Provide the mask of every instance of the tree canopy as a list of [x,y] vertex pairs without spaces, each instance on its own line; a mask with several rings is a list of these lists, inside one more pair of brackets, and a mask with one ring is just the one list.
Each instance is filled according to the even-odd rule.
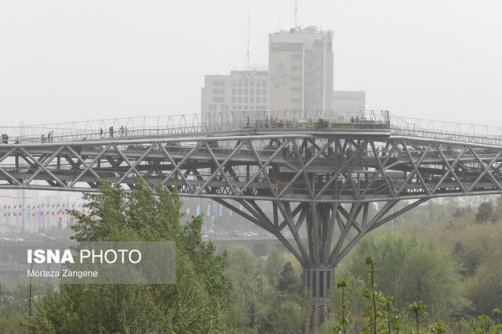
[[102,183],[99,194],[85,194],[86,206],[91,212],[87,215],[77,212],[73,212],[78,221],[73,228],[75,232],[74,238],[78,241],[151,241],[172,240],[176,246],[176,284],[164,285],[62,285],[58,291],[48,295],[37,304],[38,312],[29,325],[33,333],[219,333],[226,329],[225,317],[229,299],[229,285],[223,271],[223,257],[215,255],[215,247],[210,243],[203,242],[201,238],[202,218],[195,217],[184,225],[180,223],[181,201],[177,193],[159,186],[152,192],[147,185],[136,180],[137,186],[129,193],[118,187]]

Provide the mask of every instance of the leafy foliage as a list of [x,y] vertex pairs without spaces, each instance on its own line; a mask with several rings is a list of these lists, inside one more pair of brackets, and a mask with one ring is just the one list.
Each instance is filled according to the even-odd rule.
[[151,241],[170,240],[176,243],[176,263],[177,285],[137,285],[133,286],[113,285],[62,285],[59,291],[48,295],[38,304],[38,313],[30,324],[30,328],[33,333],[216,333],[226,330],[225,315],[228,304],[229,285],[223,273],[223,258],[214,254],[215,249],[213,245],[204,243],[201,238],[201,230],[202,220],[198,216],[185,225],[179,224],[181,201],[178,195],[162,187],[157,187],[155,196],[145,184],[136,180],[137,186],[132,192],[127,193],[119,187],[102,184],[98,195],[85,195],[86,205],[91,211],[89,215],[73,212],[79,222],[73,227],[75,232],[74,238],[79,241],[153,240]]
[[461,296],[462,292],[461,280],[459,275],[460,267],[453,257],[432,244],[424,245],[418,243],[414,238],[406,237],[393,237],[389,236],[378,240],[369,238],[362,241],[354,252],[347,269],[349,274],[364,280],[366,273],[365,267],[359,260],[367,254],[372,254],[372,261],[378,262],[379,289],[386,296],[394,296],[396,305],[400,309],[405,308],[407,304],[412,303],[417,300],[421,300],[427,304],[435,318],[441,319],[460,312],[468,306],[468,301]]
[[494,218],[494,211],[493,206],[491,202],[484,202],[479,206],[478,211],[476,214],[476,221],[480,223],[483,223]]

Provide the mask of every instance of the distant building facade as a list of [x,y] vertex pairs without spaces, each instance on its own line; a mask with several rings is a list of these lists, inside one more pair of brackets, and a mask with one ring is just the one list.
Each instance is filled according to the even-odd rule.
[[314,27],[308,27],[303,29],[297,28],[285,31],[269,34],[269,71],[268,110],[305,110],[309,111],[320,110],[332,110],[333,72],[333,60],[332,41],[333,35],[331,31],[321,31]]
[[365,91],[333,91],[332,100],[332,108],[334,112],[346,112],[365,111]]
[[365,109],[365,91],[333,91],[332,100],[332,108],[334,116],[333,121],[347,122],[353,117],[363,117]]
[[231,71],[230,75],[206,75],[204,86],[201,91],[201,114],[202,122],[212,130],[215,130],[213,124],[223,121],[230,121],[228,117],[235,117],[232,121],[243,122],[247,122],[247,117],[252,121],[259,119],[263,119],[267,106],[267,98],[268,72],[263,70],[244,70],[240,71]]
[[303,28],[297,28],[269,34],[269,47],[268,70],[257,69],[233,71],[228,75],[206,75],[204,85],[201,92],[201,119],[205,130],[215,131],[226,128],[217,126],[222,123],[249,123],[252,127],[255,120],[267,123],[278,118],[301,119],[318,116],[333,121],[350,122],[351,118],[357,116],[362,117],[365,107],[365,91],[333,91],[333,54],[332,45],[333,33],[329,31],[322,31],[314,26]]

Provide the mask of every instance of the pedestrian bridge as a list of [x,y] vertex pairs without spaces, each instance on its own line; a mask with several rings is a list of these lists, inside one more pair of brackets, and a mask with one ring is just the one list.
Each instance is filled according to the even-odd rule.
[[401,118],[384,111],[359,111],[350,113],[279,111],[247,114],[242,112],[158,117],[145,117],[0,128],[0,132],[8,135],[0,145],[0,189],[31,189],[88,192],[96,191],[102,181],[118,184],[126,190],[134,189],[137,179],[143,180],[154,190],[155,184],[161,184],[187,197],[211,198],[274,235],[303,264],[305,271],[305,284],[319,300],[325,300],[333,281],[333,268],[365,234],[430,199],[438,197],[502,194],[502,129],[490,126]]

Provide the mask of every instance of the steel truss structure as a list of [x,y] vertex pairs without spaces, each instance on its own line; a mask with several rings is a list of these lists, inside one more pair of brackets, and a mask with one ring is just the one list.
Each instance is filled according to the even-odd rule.
[[135,176],[150,185],[160,184],[177,191],[183,196],[211,198],[276,236],[304,267],[304,283],[318,303],[325,303],[333,284],[334,269],[341,260],[364,235],[400,215],[432,198],[444,196],[461,196],[502,193],[502,146],[458,141],[435,140],[428,137],[395,135],[390,129],[324,129],[306,128],[293,131],[278,129],[244,129],[239,133],[203,134],[181,137],[130,139],[115,138],[107,140],[0,145],[0,189],[30,189],[85,192],[96,191],[99,182],[104,181],[120,184],[127,189],[134,189]]

